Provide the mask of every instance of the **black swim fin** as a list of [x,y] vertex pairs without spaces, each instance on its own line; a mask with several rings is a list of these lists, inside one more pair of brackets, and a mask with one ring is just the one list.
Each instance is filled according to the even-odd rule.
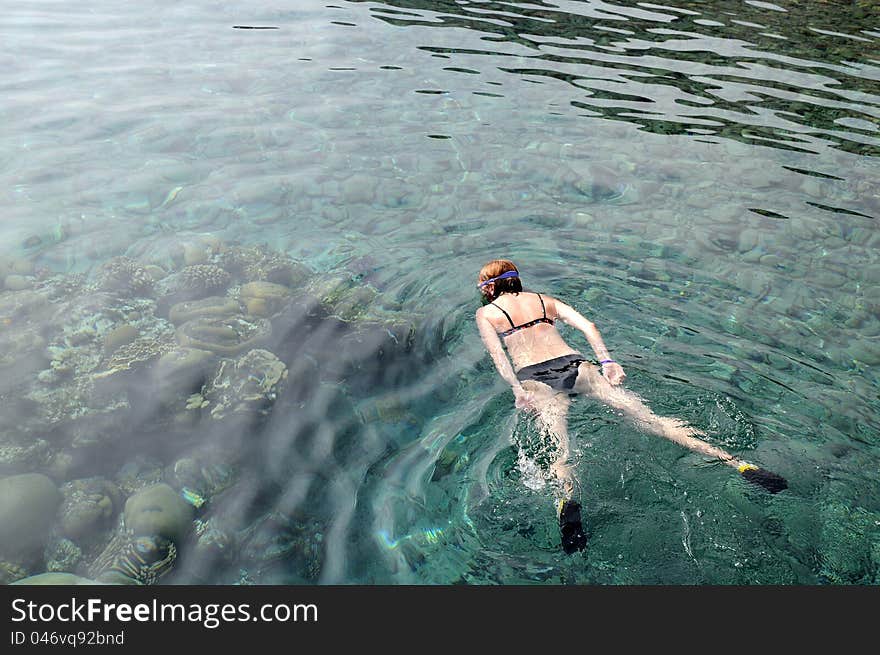
[[789,487],[787,482],[782,476],[749,464],[745,464],[739,467],[740,473],[746,480],[763,488],[771,493],[776,493]]
[[587,543],[587,538],[583,530],[580,507],[578,502],[571,500],[566,500],[561,503],[559,517],[559,523],[563,550],[567,554],[571,554],[584,549]]

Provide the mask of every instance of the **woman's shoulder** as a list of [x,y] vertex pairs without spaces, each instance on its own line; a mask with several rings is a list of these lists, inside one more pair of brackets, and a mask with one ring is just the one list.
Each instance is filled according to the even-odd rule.
[[552,304],[558,302],[557,298],[550,294],[542,291],[533,291],[532,294],[540,298],[544,304]]
[[487,305],[483,305],[476,309],[475,314],[475,319],[487,318],[487,308],[490,304],[485,304]]
[[571,307],[562,300],[552,295],[544,293],[539,294],[548,313],[551,317],[558,318],[561,313],[566,313],[567,311],[571,311]]

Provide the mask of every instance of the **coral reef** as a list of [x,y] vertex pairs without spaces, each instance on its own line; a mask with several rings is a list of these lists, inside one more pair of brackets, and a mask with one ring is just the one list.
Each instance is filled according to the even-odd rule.
[[251,349],[265,345],[272,333],[272,325],[267,319],[238,315],[240,316],[209,318],[197,318],[182,324],[176,329],[177,339],[181,346],[209,351],[227,357],[234,356]]
[[30,555],[34,549],[41,549],[45,540],[48,536],[55,519],[56,511],[62,500],[62,496],[54,482],[45,475],[36,473],[26,473],[0,478],[0,553],[6,556]]
[[163,355],[151,370],[152,388],[159,403],[164,406],[182,405],[186,398],[200,391],[211,373],[217,367],[218,355],[208,350],[178,346]]
[[[287,357],[296,363],[298,397],[325,375],[336,377],[356,369],[377,352],[412,346],[411,326],[383,308],[377,289],[346,274],[322,274],[265,246],[232,246],[200,237],[176,244],[173,240],[111,258],[88,273],[62,275],[20,266],[0,297],[0,368],[6,411],[0,417],[0,473],[10,475],[0,480],[0,582],[24,584],[154,584],[175,569],[181,549],[190,548],[201,565],[243,557],[260,571],[284,561],[296,561],[303,569],[303,581],[318,577],[322,545],[304,524],[286,522],[280,534],[270,535],[278,521],[246,515],[230,496],[242,478],[241,467],[251,454],[242,439],[268,418],[290,387]],[[316,329],[315,347],[326,348],[327,330],[338,335],[340,358],[324,370],[314,367],[307,343]],[[360,420],[343,392],[333,396],[345,423],[344,434]],[[356,443],[345,435],[339,441],[341,458]]]
[[271,352],[261,349],[253,349],[235,360],[223,359],[214,377],[204,389],[200,406],[207,409],[211,418],[218,420],[231,415],[248,416],[266,415],[281,392],[288,377],[287,366]]
[[99,290],[113,292],[126,296],[132,295],[137,296],[149,295],[152,291],[153,285],[153,278],[137,261],[125,256],[117,256],[104,263],[99,270],[96,283]]
[[242,313],[242,306],[236,299],[226,296],[211,296],[199,300],[177,303],[169,309],[169,320],[176,325],[200,318],[228,318]]
[[273,251],[263,245],[243,247],[237,246],[227,248],[215,258],[217,263],[232,274],[238,282],[263,281],[275,283],[294,289],[300,287],[315,274],[309,267],[290,258]]
[[104,582],[122,584],[154,584],[171,570],[177,558],[178,546],[192,529],[193,509],[175,490],[165,483],[158,483],[140,490],[128,498],[116,532],[104,550],[89,567],[89,577]]
[[232,280],[229,273],[221,267],[211,263],[187,265],[180,270],[165,277],[156,283],[156,288],[158,297],[157,306],[157,312],[162,316],[168,316],[171,307],[180,303],[199,300],[212,296],[224,295]]
[[175,345],[173,338],[170,334],[165,334],[164,338],[148,337],[141,337],[123,345],[113,351],[112,355],[103,363],[101,371],[94,373],[93,378],[97,380],[102,380],[115,375],[144,369],[149,365],[174,349]]
[[178,493],[164,482],[144,488],[127,499],[124,510],[124,523],[127,530],[131,530],[135,536],[157,536],[180,542],[190,530],[193,517],[193,507],[180,497]]
[[0,438],[0,475],[9,475],[22,470],[38,470],[48,467],[53,454],[49,442],[45,439],[40,438],[30,439],[16,438],[5,433]]
[[73,480],[62,485],[61,490],[64,500],[59,511],[57,529],[60,534],[75,541],[86,540],[112,525],[113,519],[121,508],[121,492],[115,484],[101,477]]
[[44,551],[44,557],[46,569],[51,572],[65,572],[74,570],[78,565],[82,559],[83,554],[81,548],[71,540],[66,538],[59,538],[51,541]]
[[266,281],[253,281],[240,286],[239,294],[242,302],[247,309],[248,314],[255,316],[267,317],[279,311],[291,294],[290,288],[284,285]]

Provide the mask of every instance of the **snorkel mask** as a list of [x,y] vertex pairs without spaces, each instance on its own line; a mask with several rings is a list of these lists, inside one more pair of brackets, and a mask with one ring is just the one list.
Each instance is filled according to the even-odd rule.
[[477,286],[480,291],[481,301],[483,305],[491,304],[492,300],[489,294],[482,291],[486,286],[500,280],[519,277],[518,271],[506,271],[500,275],[481,282]]
[[480,283],[476,286],[481,289],[488,285],[488,284],[493,283],[499,280],[519,277],[518,271],[508,271],[498,276],[491,278]]

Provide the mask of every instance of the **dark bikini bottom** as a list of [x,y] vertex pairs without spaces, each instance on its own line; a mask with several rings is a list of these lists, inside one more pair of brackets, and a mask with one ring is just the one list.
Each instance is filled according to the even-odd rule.
[[524,367],[515,374],[520,381],[532,379],[546,384],[555,390],[563,392],[572,389],[576,380],[580,363],[586,361],[581,354],[571,354]]

